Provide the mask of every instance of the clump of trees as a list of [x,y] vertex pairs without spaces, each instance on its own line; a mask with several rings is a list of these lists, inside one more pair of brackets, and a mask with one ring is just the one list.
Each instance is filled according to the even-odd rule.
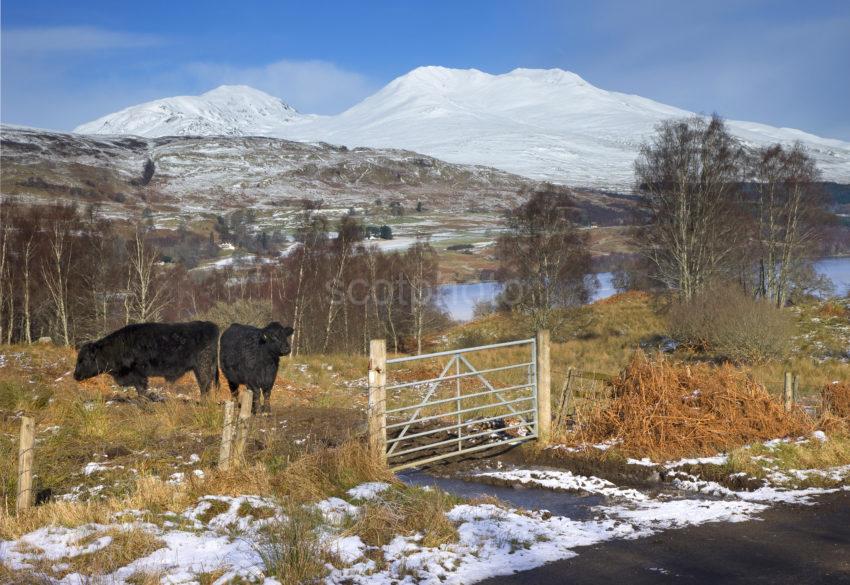
[[[364,239],[365,229],[355,217],[344,217],[334,226],[312,206],[306,205],[300,214],[295,236],[298,245],[285,256],[276,256],[263,262],[212,269],[190,269],[195,261],[162,250],[177,250],[189,242],[212,247],[208,237],[173,234],[167,237],[139,223],[107,221],[90,208],[83,211],[74,206],[33,206],[3,202],[0,206],[0,343],[29,343],[41,336],[51,336],[56,343],[72,345],[101,336],[127,323],[146,321],[181,321],[207,317],[224,326],[233,320],[261,324],[273,319],[295,326],[294,352],[366,352],[371,337],[386,337],[394,350],[421,350],[424,338],[448,320],[438,306],[436,290],[439,269],[435,250],[426,242],[419,242],[402,252],[385,253]],[[218,223],[239,232],[244,222],[228,220]]]
[[60,344],[71,345],[81,340],[98,337],[117,326],[128,322],[157,319],[162,315],[169,297],[158,266],[159,255],[148,243],[145,227],[137,224],[129,238],[118,234],[114,224],[99,217],[91,208],[82,214],[74,205],[47,205],[33,206],[3,202],[0,207],[0,341],[8,343],[15,341],[28,343],[37,337],[48,336]]
[[505,220],[506,231],[497,239],[497,257],[499,265],[496,277],[505,286],[498,303],[503,307],[520,312],[530,317],[532,328],[556,328],[565,314],[558,309],[587,303],[596,284],[591,272],[591,258],[588,249],[588,233],[580,229],[578,223],[580,216],[575,200],[568,189],[547,185],[539,190],[529,193],[527,201],[506,213]]
[[[719,281],[735,283],[752,296],[765,299],[778,308],[788,303],[794,290],[812,289],[810,265],[816,247],[819,225],[823,225],[826,212],[819,174],[812,160],[799,144],[789,148],[778,145],[749,150],[730,134],[722,120],[715,115],[709,121],[699,117],[662,122],[651,142],[644,145],[634,166],[642,213],[635,239],[648,277],[676,293],[680,299],[687,301]],[[622,282],[642,280],[622,275]]]

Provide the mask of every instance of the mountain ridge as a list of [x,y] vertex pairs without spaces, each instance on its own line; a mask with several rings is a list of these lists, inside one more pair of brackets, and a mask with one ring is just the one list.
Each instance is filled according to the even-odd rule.
[[[133,106],[78,127],[74,132],[100,134],[135,134],[143,136],[190,135],[270,136],[305,142],[323,142],[353,147],[408,149],[453,163],[489,166],[529,178],[582,187],[622,190],[631,190],[633,162],[641,144],[651,137],[656,125],[664,119],[692,116],[697,114],[643,97],[600,89],[572,72],[559,69],[519,69],[496,75],[473,69],[456,69],[425,65],[395,79],[376,92],[338,115],[322,116],[299,113],[279,99],[246,86],[224,86],[198,96],[180,96]],[[824,138],[793,128],[778,128],[759,123],[728,120],[729,130],[751,148],[769,144],[803,142],[828,181],[850,182],[850,142]],[[221,98],[221,94],[232,97],[230,102]]]

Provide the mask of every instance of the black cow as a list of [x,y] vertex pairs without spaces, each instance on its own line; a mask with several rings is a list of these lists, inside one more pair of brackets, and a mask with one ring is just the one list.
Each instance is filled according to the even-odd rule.
[[270,395],[278,369],[280,356],[288,355],[291,350],[288,339],[294,332],[293,327],[283,326],[277,322],[273,322],[261,329],[250,326],[238,324],[231,325],[221,336],[221,368],[228,382],[232,395],[236,395],[240,384],[244,384],[253,394],[253,412],[258,412],[260,404],[260,390],[264,395],[263,412],[270,412]]
[[219,328],[212,322],[195,321],[187,323],[142,323],[128,325],[98,340],[84,344],[79,350],[74,375],[75,380],[80,381],[105,373],[111,375],[118,385],[135,387],[139,395],[149,399],[154,397],[148,393],[148,377],[161,376],[171,383],[188,371],[193,371],[203,396],[207,394],[212,382],[219,383],[218,362],[218,348]]

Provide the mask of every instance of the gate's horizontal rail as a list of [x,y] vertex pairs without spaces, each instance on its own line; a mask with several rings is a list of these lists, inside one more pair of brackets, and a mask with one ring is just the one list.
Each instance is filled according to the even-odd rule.
[[[527,428],[527,423],[503,427],[499,429],[489,429],[485,431],[470,434],[459,438],[455,438],[416,447],[388,454],[388,458],[392,458],[445,445],[454,444],[471,439],[483,436],[515,429],[523,428]],[[532,433],[522,438],[535,438],[538,434]]]
[[389,359],[385,360],[387,364],[401,363],[403,362],[427,359],[437,357],[454,355],[460,353],[466,353],[490,349],[500,348],[535,343],[535,338],[499,343],[482,346],[478,346],[470,348],[465,348],[412,356],[407,356]]
[[447,381],[462,378],[480,375],[481,374],[519,368],[533,366],[533,362],[522,363],[470,372],[463,372],[459,374],[455,374],[429,379],[418,381],[408,382],[391,385],[386,386],[386,390],[391,390],[415,386],[425,385],[437,382]]
[[[460,401],[471,398],[497,394],[498,393],[513,391],[525,388],[532,388],[532,384],[527,383],[518,385],[506,387],[458,396],[450,398],[434,400],[426,403],[419,403],[393,409],[386,410],[386,414],[388,415],[411,410],[418,408],[426,408],[435,405]],[[504,404],[504,402],[490,404],[494,407]],[[414,419],[418,421],[423,419]]]
[[[510,413],[489,417],[464,421],[460,424],[455,422],[449,425],[413,434],[407,434],[403,436],[388,439],[386,443],[390,444],[403,441],[411,438],[425,436],[451,430],[455,430],[500,419],[510,418],[516,416],[534,413],[534,409],[523,410],[516,413]],[[523,425],[530,427],[533,426],[533,422],[528,422],[523,419]],[[450,413],[444,416],[440,415],[442,419],[451,416],[456,413]],[[502,429],[491,429],[495,432]]]
[[[387,430],[424,422],[454,416],[461,414],[478,411],[501,406],[505,404],[513,404],[518,402],[529,401],[533,400],[533,396],[528,396],[519,398],[503,403],[494,403],[476,406],[428,416],[406,421],[386,425]],[[504,417],[515,416],[514,412],[507,412],[503,414]],[[451,401],[456,402],[456,400]]]
[[[453,451],[425,458],[402,463],[390,467],[391,472],[396,472],[414,467],[418,467],[423,465],[448,458],[458,456],[457,452]],[[503,445],[514,445],[536,438],[536,434],[523,437],[519,437],[493,443],[487,443],[473,447],[465,448],[463,454],[490,449]]]

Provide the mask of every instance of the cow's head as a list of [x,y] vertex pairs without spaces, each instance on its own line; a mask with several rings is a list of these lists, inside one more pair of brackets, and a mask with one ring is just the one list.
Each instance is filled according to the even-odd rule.
[[261,342],[265,345],[275,354],[281,356],[289,355],[291,351],[289,340],[294,331],[293,327],[283,326],[277,322],[272,322],[261,330]]
[[100,348],[96,342],[89,342],[82,345],[78,352],[76,366],[74,372],[74,379],[80,381],[88,379],[102,373],[98,360]]

